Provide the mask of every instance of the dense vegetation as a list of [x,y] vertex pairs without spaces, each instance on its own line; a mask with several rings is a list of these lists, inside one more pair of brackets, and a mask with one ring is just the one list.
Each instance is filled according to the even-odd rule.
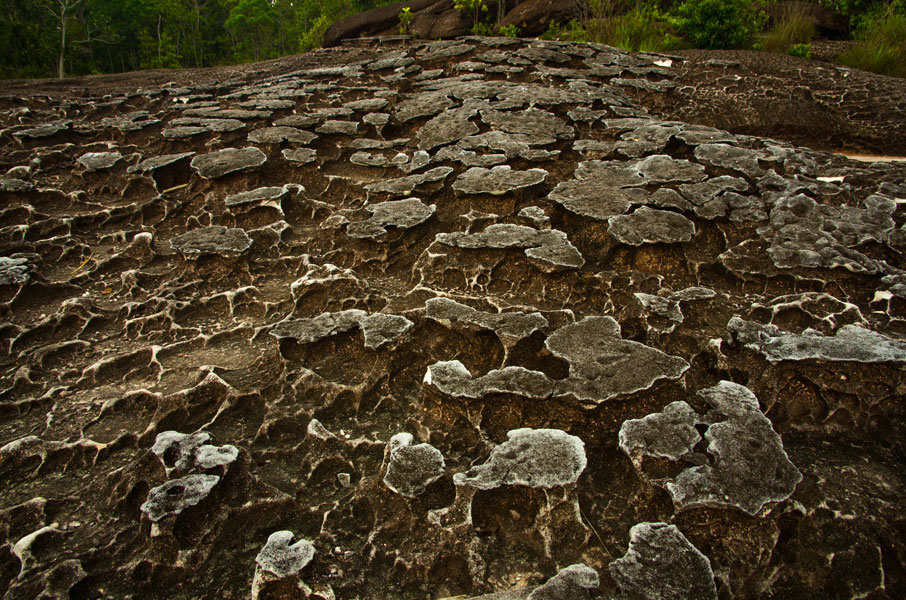
[[204,67],[266,59],[308,50],[318,46],[323,32],[330,23],[349,14],[368,9],[393,0],[3,0],[0,15],[0,77],[43,77],[90,73],[117,72],[151,68]]
[[[0,18],[0,78],[65,76],[71,74],[118,72],[152,68],[204,67],[260,60],[309,50],[318,46],[327,27],[336,20],[395,0],[3,0]],[[553,25],[545,36],[584,41],[597,41],[633,50],[669,50],[687,47],[714,48],[756,48],[808,57],[813,28],[795,15],[768,27],[763,5],[774,0],[576,0],[577,16],[573,21]],[[906,76],[906,0],[884,3],[871,0],[817,0],[849,18],[859,44],[840,59],[847,64],[893,75]],[[518,35],[518,27],[501,28],[494,27],[503,12],[494,0],[455,0],[455,6],[468,15],[475,33]],[[402,12],[400,30],[406,32],[412,15]]]

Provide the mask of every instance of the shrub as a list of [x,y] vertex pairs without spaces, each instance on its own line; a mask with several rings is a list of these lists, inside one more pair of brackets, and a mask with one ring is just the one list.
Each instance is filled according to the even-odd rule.
[[890,76],[906,77],[906,10],[902,2],[892,2],[876,13],[874,19],[866,19],[857,35],[860,42],[842,54],[838,59],[842,64]]
[[509,38],[514,38],[519,37],[520,32],[520,28],[514,24],[508,24],[510,25],[503,26],[499,28],[498,32],[502,35]]
[[409,29],[412,22],[414,18],[414,15],[411,11],[411,7],[404,7],[398,15],[398,19],[400,24],[399,29],[400,34],[405,35],[409,34]]
[[811,58],[811,44],[805,43],[795,44],[790,47],[787,53],[793,56],[809,59],[807,58]]
[[811,22],[798,15],[791,15],[777,22],[762,38],[761,45],[763,49],[771,52],[782,53],[790,52],[793,45],[807,45],[815,34],[815,27]]
[[766,18],[764,12],[758,9],[748,0],[686,0],[676,9],[676,17],[673,21],[679,32],[695,47],[711,49],[740,47],[750,43],[755,33],[760,30]]

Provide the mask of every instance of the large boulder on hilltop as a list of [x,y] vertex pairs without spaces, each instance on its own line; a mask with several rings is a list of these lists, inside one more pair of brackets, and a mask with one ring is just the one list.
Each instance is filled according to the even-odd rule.
[[548,28],[551,22],[565,22],[577,16],[577,3],[571,2],[563,2],[559,0],[529,0],[520,3],[506,14],[499,24],[501,28],[512,24],[519,28],[519,35],[523,37],[535,36],[545,32]]
[[399,14],[406,6],[414,13],[436,4],[438,0],[413,0],[406,2],[398,2],[378,7],[368,11],[352,15],[333,24],[326,30],[322,44],[324,48],[338,45],[342,40],[347,39],[375,35],[391,28],[399,23]]
[[454,8],[454,0],[441,0],[416,13],[410,25],[410,33],[418,38],[429,39],[447,39],[468,34],[472,22],[465,17],[463,13]]
[[809,2],[797,1],[785,1],[776,3],[766,4],[763,8],[773,23],[793,18],[802,18],[814,26],[817,34],[836,39],[847,39],[851,31],[848,19],[844,16],[825,6]]

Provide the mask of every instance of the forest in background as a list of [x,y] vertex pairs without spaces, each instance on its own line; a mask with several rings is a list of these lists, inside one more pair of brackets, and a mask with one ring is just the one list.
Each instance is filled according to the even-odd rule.
[[23,78],[120,72],[154,68],[207,67],[267,59],[306,51],[318,46],[324,30],[334,20],[395,0],[2,0],[0,16],[0,78]]
[[[395,0],[0,0],[0,79],[50,77],[121,72],[157,68],[211,67],[268,59],[307,51],[319,46],[325,30],[333,21]],[[578,19],[553,25],[544,37],[606,43],[631,50],[667,51],[687,47],[714,48],[726,47],[755,48],[809,56],[809,41],[816,31],[794,15],[769,25],[762,9],[774,0],[562,0],[576,4]],[[813,0],[850,19],[860,44],[840,59],[845,64],[891,75],[906,76],[906,0]],[[474,33],[518,35],[518,27],[511,31],[495,29],[496,0],[453,0],[457,8],[474,17]],[[518,4],[518,0],[508,0],[507,6]]]

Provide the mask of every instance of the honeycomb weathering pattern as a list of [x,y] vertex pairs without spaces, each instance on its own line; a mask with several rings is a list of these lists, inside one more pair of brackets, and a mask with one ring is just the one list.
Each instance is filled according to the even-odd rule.
[[10,598],[117,597],[184,599],[202,597],[422,598],[499,593],[510,598],[608,597],[644,588],[647,597],[667,597],[686,584],[720,598],[903,597],[906,575],[896,559],[906,551],[897,526],[906,510],[903,479],[906,304],[905,166],[857,163],[838,155],[655,116],[695,95],[703,69],[725,84],[732,65],[624,52],[601,46],[489,37],[365,49],[363,61],[341,65],[342,50],[321,51],[317,68],[213,70],[191,84],[125,89],[106,95],[53,93],[0,97],[0,539],[0,584]]

